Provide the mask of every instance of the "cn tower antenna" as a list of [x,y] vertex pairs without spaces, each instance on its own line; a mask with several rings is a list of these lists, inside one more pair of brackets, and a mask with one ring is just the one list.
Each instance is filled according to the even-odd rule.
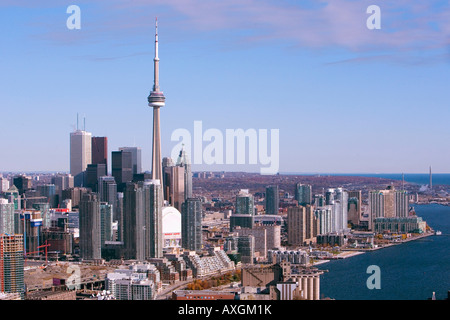
[[157,16],[155,19],[155,46],[154,69],[154,82],[153,89],[148,97],[148,105],[153,108],[153,134],[152,163],[152,179],[160,180],[161,185],[162,183],[162,173],[161,150],[160,122],[160,108],[165,106],[165,97],[162,91],[160,91],[159,80],[159,72],[158,41],[158,31]]

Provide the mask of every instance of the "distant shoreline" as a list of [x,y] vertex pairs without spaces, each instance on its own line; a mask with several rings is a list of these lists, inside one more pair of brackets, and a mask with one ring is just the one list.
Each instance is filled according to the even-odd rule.
[[408,242],[424,238],[435,235],[434,231],[420,235],[411,237],[397,242],[391,243],[385,245],[367,249],[353,248],[349,248],[341,249],[343,252],[340,253],[333,258],[329,259],[318,260],[313,263],[313,266],[320,265],[332,261],[345,259],[369,252],[371,252],[402,244]]

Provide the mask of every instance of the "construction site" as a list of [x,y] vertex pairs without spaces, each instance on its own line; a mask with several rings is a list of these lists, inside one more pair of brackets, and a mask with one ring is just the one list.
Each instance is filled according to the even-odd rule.
[[56,300],[67,299],[84,299],[91,296],[104,289],[104,281],[107,274],[117,268],[117,264],[112,263],[106,264],[101,263],[95,264],[96,263],[62,262],[54,262],[48,263],[44,261],[34,260],[27,260],[24,269],[24,279],[26,290],[25,295],[25,299],[34,300],[52,299]]

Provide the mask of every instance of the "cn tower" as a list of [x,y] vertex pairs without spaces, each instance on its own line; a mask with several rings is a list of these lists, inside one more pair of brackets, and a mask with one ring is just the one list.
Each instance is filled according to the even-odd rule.
[[154,70],[154,82],[153,89],[148,97],[148,105],[153,108],[153,136],[152,159],[152,179],[158,179],[162,184],[162,170],[161,147],[160,124],[160,108],[165,106],[165,97],[159,86],[159,69],[158,46],[158,33],[157,18],[155,21],[155,47]]

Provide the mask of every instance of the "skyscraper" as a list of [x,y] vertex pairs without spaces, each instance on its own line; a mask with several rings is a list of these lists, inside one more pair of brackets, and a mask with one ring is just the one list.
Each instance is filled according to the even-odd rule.
[[124,255],[126,259],[136,259],[142,261],[149,258],[158,258],[162,257],[163,240],[162,227],[162,209],[163,199],[161,186],[159,180],[146,180],[135,183],[127,183],[124,194],[123,225],[123,239],[125,247]]
[[248,189],[241,189],[239,193],[236,197],[236,206],[235,210],[236,214],[239,214],[254,215],[254,200],[253,195],[249,193]]
[[6,178],[1,176],[1,173],[0,175],[0,194],[8,190],[10,186],[9,180]]
[[164,186],[165,190],[164,194],[165,200],[167,200],[171,206],[175,207],[179,211],[181,212],[181,206],[185,199],[186,192],[185,187],[185,171],[183,167],[179,166],[166,166],[163,173],[164,175]]
[[108,169],[107,165],[108,153],[108,146],[107,137],[92,137],[92,144],[91,142],[92,148],[91,147],[92,157],[92,164],[104,164],[106,168],[107,169]]
[[74,187],[74,179],[72,175],[70,174],[63,174],[59,173],[55,175],[54,175],[51,180],[52,184],[54,184],[56,189],[56,193],[59,197],[59,201],[61,204],[62,200],[62,191]]
[[202,217],[202,206],[201,199],[197,198],[189,198],[182,204],[182,247],[188,250],[196,251],[200,251],[202,247],[202,227],[201,223]]
[[303,206],[289,207],[287,212],[288,234],[288,245],[295,245],[299,246],[308,245],[312,242],[316,241],[315,237],[316,237],[318,232],[317,227],[316,217],[314,214],[314,208],[309,205]]
[[100,202],[99,206],[100,214],[100,221],[101,241],[101,245],[102,249],[105,245],[105,241],[113,241],[113,206],[110,204],[106,202]]
[[83,175],[87,168],[87,165],[92,163],[92,150],[91,146],[92,140],[92,134],[86,131],[78,129],[70,134],[70,173],[74,178],[74,186],[82,186],[84,183],[84,179]]
[[133,153],[126,151],[112,151],[112,175],[115,179],[117,186],[118,191],[121,192],[123,191],[127,182],[131,182],[133,179],[132,155]]
[[161,184],[159,180],[146,180],[141,184],[144,190],[144,205],[145,211],[144,215],[145,231],[145,255],[146,259],[153,258],[163,258],[163,228],[162,221],[163,217],[162,215],[163,193]]
[[135,183],[131,182],[127,183],[124,191],[123,204],[123,229],[124,255],[124,259],[135,259],[143,261],[145,256],[144,251],[144,232],[143,199],[143,190]]
[[230,217],[230,231],[233,232],[235,227],[248,228],[253,228],[254,222],[254,214],[255,210],[254,201],[253,195],[249,193],[248,189],[241,189],[239,193],[236,197],[235,211]]
[[97,259],[101,259],[101,222],[100,203],[96,194],[94,193],[85,193],[82,198],[79,205],[79,232],[80,254],[80,258],[88,260]]
[[22,300],[24,297],[25,286],[24,277],[24,253],[23,234],[17,234],[11,235],[9,234],[0,234],[0,292],[13,293],[20,293]]
[[25,192],[26,191],[32,188],[32,181],[31,177],[23,175],[18,175],[13,178],[13,183],[17,188],[19,192],[20,195],[23,195]]
[[348,231],[348,193],[341,188],[335,188],[334,191],[333,215],[335,223],[335,232],[341,232]]
[[189,157],[184,149],[184,146],[180,151],[179,156],[177,160],[177,166],[183,167],[184,169],[184,197],[185,199],[193,197],[192,196],[192,176],[191,165]]
[[409,213],[409,195],[407,191],[403,190],[395,190],[394,198],[395,200],[395,216],[398,217],[408,217]]
[[7,199],[0,198],[0,234],[13,234],[14,232],[14,203],[9,203]]
[[141,154],[142,154],[141,148],[137,147],[120,147],[118,151],[122,151],[131,152],[132,165],[132,169],[133,175],[139,174],[142,173],[142,158]]
[[106,176],[107,172],[106,164],[90,164],[87,166],[86,173],[86,187],[91,189],[94,192],[98,192],[98,186],[99,178],[103,176]]
[[154,82],[153,89],[148,97],[148,105],[153,108],[153,127],[152,160],[152,179],[160,180],[162,184],[162,170],[161,147],[160,124],[160,108],[165,106],[165,97],[159,86],[159,68],[158,45],[158,32],[157,19],[155,22],[155,47],[154,70]]
[[348,218],[349,222],[355,226],[357,226],[360,224],[362,200],[362,195],[360,190],[358,191],[348,191]]
[[117,197],[116,198],[117,190],[117,185],[113,176],[101,176],[98,180],[98,190],[99,200],[102,202],[107,202],[110,204],[115,206]]
[[295,200],[297,200],[299,205],[304,206],[310,204],[312,204],[312,189],[311,185],[307,185],[299,183],[296,184],[295,193]]
[[266,206],[265,211],[266,209],[266,214],[278,214],[279,204],[279,190],[277,185],[273,185],[271,186],[267,186],[266,189],[266,197],[265,195]]

